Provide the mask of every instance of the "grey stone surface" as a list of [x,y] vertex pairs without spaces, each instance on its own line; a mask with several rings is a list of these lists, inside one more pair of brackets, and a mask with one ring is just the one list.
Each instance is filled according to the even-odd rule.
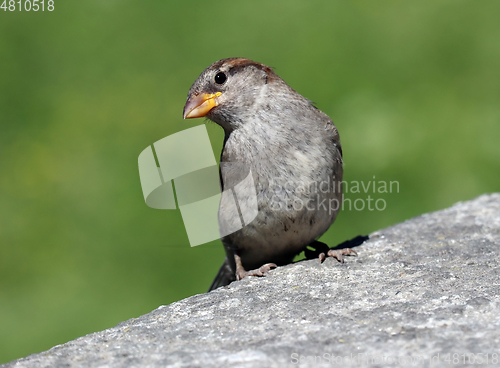
[[433,213],[423,215],[372,234],[369,241],[358,247],[359,258],[348,257],[343,265],[329,258],[321,266],[317,260],[301,262],[274,270],[265,278],[248,278],[210,293],[198,295],[161,307],[146,315],[126,321],[113,328],[85,336],[43,352],[9,363],[3,367],[163,367],[261,367],[402,366],[435,367],[467,365],[500,366],[500,194],[491,194]]

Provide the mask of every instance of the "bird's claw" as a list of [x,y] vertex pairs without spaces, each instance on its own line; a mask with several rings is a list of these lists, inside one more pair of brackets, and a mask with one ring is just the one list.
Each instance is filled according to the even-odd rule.
[[316,241],[309,245],[309,246],[315,250],[307,249],[305,250],[305,254],[307,259],[311,259],[318,258],[321,264],[327,257],[332,257],[338,260],[339,262],[344,263],[343,255],[351,256],[352,255],[357,256],[357,252],[350,248],[346,247],[347,248],[333,249],[329,248],[327,244],[317,241]]
[[263,276],[273,268],[277,268],[277,265],[273,263],[269,263],[264,265],[257,269],[246,271],[243,269],[238,270],[236,273],[236,280],[240,280],[248,276],[256,276],[261,277]]
[[326,255],[322,252],[319,256],[320,263],[322,263],[326,257],[326,256],[331,257],[332,257],[338,260],[339,262],[344,263],[343,255],[352,256],[357,256],[357,252],[350,248],[343,248],[341,249],[329,249]]

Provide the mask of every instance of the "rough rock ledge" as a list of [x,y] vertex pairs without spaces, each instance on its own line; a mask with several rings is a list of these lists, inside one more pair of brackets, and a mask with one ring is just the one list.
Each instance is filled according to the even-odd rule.
[[157,309],[146,315],[123,322],[113,328],[87,335],[44,352],[8,363],[2,367],[165,367],[286,367],[309,366],[325,367],[338,366],[406,366],[432,367],[469,365],[500,366],[500,194],[489,194],[471,201],[459,203],[445,210],[423,215],[371,234],[370,239],[357,248],[359,258],[348,257],[343,265],[329,258],[321,266],[317,260],[300,262],[273,270],[266,278],[251,277],[206,294],[196,295]]

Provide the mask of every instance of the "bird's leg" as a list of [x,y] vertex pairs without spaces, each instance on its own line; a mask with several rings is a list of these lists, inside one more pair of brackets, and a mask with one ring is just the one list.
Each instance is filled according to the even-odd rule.
[[241,260],[241,257],[235,251],[234,255],[236,267],[236,272],[235,272],[237,281],[238,280],[240,280],[248,276],[257,276],[261,277],[265,275],[264,274],[268,272],[273,268],[277,267],[277,265],[273,263],[264,264],[264,265],[257,269],[247,271],[243,268]]
[[312,242],[309,246],[315,249],[313,250],[306,249],[305,254],[307,259],[319,258],[321,264],[325,259],[327,257],[331,257],[336,258],[339,262],[344,263],[343,255],[352,255],[357,256],[357,252],[350,248],[333,249],[329,248],[327,244],[317,241]]

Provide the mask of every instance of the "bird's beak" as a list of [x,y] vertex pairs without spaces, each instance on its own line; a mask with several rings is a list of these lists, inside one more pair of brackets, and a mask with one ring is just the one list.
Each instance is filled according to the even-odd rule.
[[183,116],[184,119],[203,117],[214,107],[218,106],[218,103],[216,99],[218,97],[223,93],[218,92],[214,94],[201,94],[190,96],[184,107]]

